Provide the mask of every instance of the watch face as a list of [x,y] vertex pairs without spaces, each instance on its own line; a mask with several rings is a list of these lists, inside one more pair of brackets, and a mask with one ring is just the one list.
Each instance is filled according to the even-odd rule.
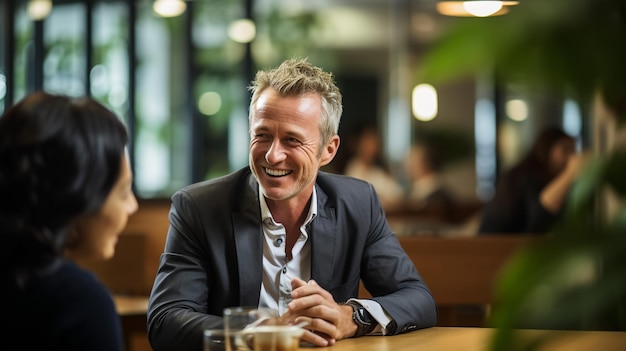
[[357,326],[357,330],[354,337],[359,337],[367,334],[372,332],[376,328],[376,323],[374,323],[374,320],[370,314],[364,307],[359,304],[355,302],[351,302],[347,304],[353,308],[353,312],[352,316],[353,320]]
[[361,307],[356,310],[357,311],[359,320],[364,324],[369,326],[372,322],[372,320],[371,316],[368,311]]

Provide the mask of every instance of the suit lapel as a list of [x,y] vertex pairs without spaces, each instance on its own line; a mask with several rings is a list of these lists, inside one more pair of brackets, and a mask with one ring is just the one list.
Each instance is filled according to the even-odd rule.
[[336,233],[337,229],[336,225],[336,213],[334,208],[327,207],[327,196],[318,185],[316,189],[318,200],[318,215],[312,223],[310,236],[312,241],[311,246],[311,278],[315,280],[321,286],[327,288],[331,288],[334,275],[335,259],[335,248],[337,237]]
[[262,279],[262,257],[263,253],[262,242],[262,228],[260,222],[260,209],[258,195],[258,184],[251,175],[248,175],[248,181],[242,183],[243,187],[240,198],[239,208],[240,212],[233,212],[232,217],[239,275],[240,299],[242,306],[257,306],[259,302],[259,298]]

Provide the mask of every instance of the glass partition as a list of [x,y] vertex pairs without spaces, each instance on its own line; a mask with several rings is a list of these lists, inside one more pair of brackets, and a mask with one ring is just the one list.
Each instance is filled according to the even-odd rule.
[[86,33],[85,4],[81,3],[56,4],[53,10],[43,22],[43,36],[44,40],[43,47],[43,89],[51,93],[57,93],[72,96],[82,96],[88,93],[88,89],[85,85],[86,79],[85,75],[87,62],[85,52]]

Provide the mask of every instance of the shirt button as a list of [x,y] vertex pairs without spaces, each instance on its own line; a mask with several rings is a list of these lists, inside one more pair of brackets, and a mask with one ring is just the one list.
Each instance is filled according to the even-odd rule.
[[287,269],[285,266],[282,271],[283,274],[286,274],[287,273]]

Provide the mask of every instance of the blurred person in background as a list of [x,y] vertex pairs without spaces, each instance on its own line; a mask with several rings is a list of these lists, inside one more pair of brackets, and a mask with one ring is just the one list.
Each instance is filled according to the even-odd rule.
[[2,239],[1,270],[2,291],[4,300],[3,317],[7,322],[0,330],[5,350],[10,345],[20,350],[123,350],[121,323],[109,291],[97,279],[95,275],[79,267],[73,259],[107,260],[113,256],[118,237],[125,226],[128,216],[137,211],[137,202],[131,189],[132,175],[125,152],[127,133],[124,125],[113,113],[98,103],[88,98],[77,99],[44,93],[33,93],[5,112],[0,119],[0,234]]
[[576,152],[575,139],[558,128],[549,128],[542,131],[537,137],[531,148],[521,161],[504,174],[497,186],[494,198],[485,206],[478,232],[483,233],[544,233],[550,230],[551,226],[560,218],[563,213],[569,190],[573,182],[577,179],[586,158],[585,154]]
[[354,147],[354,156],[347,163],[344,172],[345,175],[360,179],[369,182],[375,189],[385,210],[390,211],[398,209],[402,205],[404,194],[403,187],[397,182],[384,165],[381,159],[381,142],[378,130],[371,126],[366,126],[357,136]]
[[406,203],[408,210],[429,211],[436,215],[443,221],[449,221],[453,220],[455,215],[456,201],[455,197],[444,183],[441,177],[442,160],[438,151],[434,146],[424,140],[413,144],[410,148],[406,156],[404,164],[405,171],[410,183],[410,190],[407,197]]

